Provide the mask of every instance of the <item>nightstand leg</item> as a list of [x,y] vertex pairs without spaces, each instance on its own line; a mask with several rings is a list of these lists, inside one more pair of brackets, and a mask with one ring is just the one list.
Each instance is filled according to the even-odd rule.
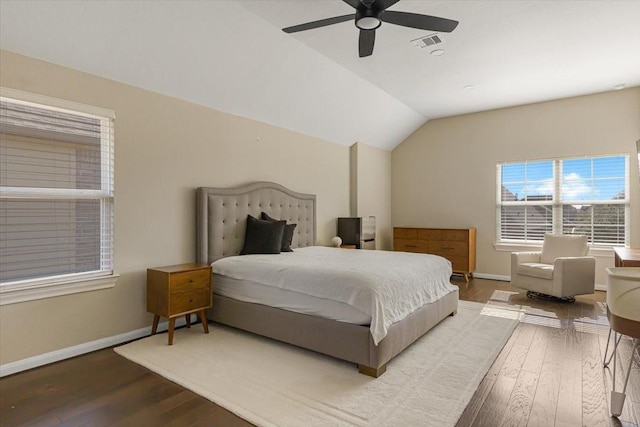
[[208,325],[208,321],[206,317],[205,312],[206,311],[202,310],[198,312],[198,315],[203,326],[204,332],[208,334],[209,332]]
[[168,345],[172,345],[173,343],[174,332],[175,322],[175,318],[171,318],[169,319],[168,332]]
[[160,316],[158,315],[154,315],[154,317],[152,327],[151,335],[155,335],[157,333],[157,329],[159,321]]
[[186,316],[185,314],[186,326],[188,328],[192,327],[191,326],[191,314],[187,314]]

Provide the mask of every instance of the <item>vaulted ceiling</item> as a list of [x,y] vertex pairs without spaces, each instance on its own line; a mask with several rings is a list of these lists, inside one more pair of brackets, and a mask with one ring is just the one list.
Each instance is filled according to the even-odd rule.
[[[283,33],[281,28],[354,12],[352,7],[339,0],[136,1],[25,1],[3,0],[0,4],[0,48],[15,52],[238,115],[251,118],[344,145],[360,142],[391,150],[426,121],[435,118],[613,90],[616,85],[640,86],[640,1],[399,1],[388,10],[427,14],[460,21],[452,33],[438,33],[441,43],[428,47],[418,47],[412,41],[435,33],[383,23],[377,31],[373,56],[358,58],[358,30],[351,21],[293,34]],[[440,56],[430,54],[438,48]]]

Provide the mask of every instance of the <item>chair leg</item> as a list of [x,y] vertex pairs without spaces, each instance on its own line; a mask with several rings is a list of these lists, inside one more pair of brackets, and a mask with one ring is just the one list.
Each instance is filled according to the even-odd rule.
[[[636,352],[637,349],[640,343],[640,340],[634,338],[634,344],[627,371],[622,392],[615,392],[616,360],[618,359],[614,357],[614,363],[613,382],[611,394],[611,412],[613,416],[617,417],[621,415],[624,404],[626,397],[626,390],[631,371],[631,369]],[[617,344],[614,349],[614,356],[617,351]]]
[[568,297],[558,297],[551,295],[546,294],[532,291],[527,291],[526,296],[531,299],[540,299],[550,301],[566,303],[571,303],[575,302],[575,297],[572,296]]
[[616,341],[615,335],[616,335],[614,331],[614,342],[613,351],[608,360],[607,361],[607,357],[611,336],[613,331],[610,327],[609,331],[607,343],[603,360],[603,365],[604,367],[608,367],[615,352],[615,349],[619,343],[621,338],[622,338],[622,335],[619,335]]

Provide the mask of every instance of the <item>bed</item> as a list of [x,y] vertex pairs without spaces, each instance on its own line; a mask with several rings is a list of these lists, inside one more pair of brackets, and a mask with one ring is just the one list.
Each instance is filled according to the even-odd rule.
[[[387,324],[382,338],[372,335],[373,323],[361,318],[346,321],[339,317],[329,318],[306,312],[299,312],[238,297],[233,294],[219,295],[216,290],[216,283],[221,283],[220,288],[240,289],[234,279],[214,275],[213,307],[207,311],[207,319],[325,354],[357,364],[360,373],[376,377],[385,372],[387,363],[398,354],[443,319],[456,313],[458,302],[458,292],[455,286],[437,300],[424,304],[400,320]],[[263,257],[276,257],[280,261],[288,256],[299,257],[315,252],[335,254],[340,252],[346,257],[364,256],[363,252],[374,252],[331,248],[316,248],[316,195],[293,192],[279,184],[267,182],[258,182],[234,188],[218,188],[202,187],[197,189],[197,262],[207,264],[221,260],[217,265],[248,257],[236,257],[243,247],[247,214],[257,217],[263,212],[274,218],[297,224],[291,245],[295,253],[286,255],[268,255]],[[425,257],[429,255],[407,254],[412,256]],[[398,256],[402,253],[389,253]]]

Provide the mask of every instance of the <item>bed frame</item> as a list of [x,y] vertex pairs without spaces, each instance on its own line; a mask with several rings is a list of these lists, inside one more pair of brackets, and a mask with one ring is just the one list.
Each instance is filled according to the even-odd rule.
[[[328,355],[357,364],[360,373],[377,377],[386,371],[386,363],[446,317],[456,313],[459,293],[455,291],[432,303],[424,306],[401,321],[391,325],[385,338],[376,346],[370,334],[369,326],[356,325],[280,309],[259,304],[244,302],[213,294],[213,307],[207,311],[207,319]],[[243,246],[247,213],[258,218],[262,210],[274,218],[284,219],[297,225],[291,247],[295,248],[316,245],[316,195],[294,192],[276,183],[258,182],[233,188],[214,188],[202,187],[197,189],[197,263],[209,264],[222,257],[238,255]]]

